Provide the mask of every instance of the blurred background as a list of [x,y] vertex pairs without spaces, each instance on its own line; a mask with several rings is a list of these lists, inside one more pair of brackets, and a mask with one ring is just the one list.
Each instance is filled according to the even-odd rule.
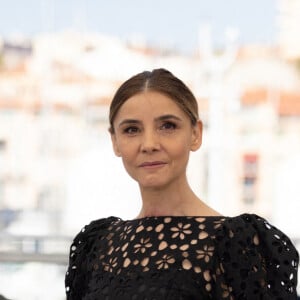
[[108,132],[108,108],[114,92],[123,81],[138,72],[159,67],[167,68],[186,83],[196,96],[204,126],[203,147],[192,155],[188,171],[190,183],[201,198],[225,215],[233,216],[245,212],[256,213],[266,218],[287,234],[300,250],[300,174],[300,0],[211,1],[193,0],[112,1],[72,0],[0,1],[0,294],[14,300],[65,300],[64,277],[67,265],[69,246],[74,235],[91,220],[112,215],[127,219],[134,218],[139,211],[140,198],[137,186],[126,174],[119,159],[113,155]]

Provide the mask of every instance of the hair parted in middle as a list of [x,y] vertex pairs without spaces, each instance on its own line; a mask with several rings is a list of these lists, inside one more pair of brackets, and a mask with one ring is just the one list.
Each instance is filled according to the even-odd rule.
[[113,122],[121,106],[130,98],[137,94],[149,91],[153,91],[161,93],[173,100],[189,117],[193,126],[196,125],[197,121],[199,118],[197,100],[189,88],[178,78],[169,71],[162,68],[146,71],[137,74],[127,80],[119,87],[114,96],[111,103],[109,112],[110,132],[114,135],[114,129]]

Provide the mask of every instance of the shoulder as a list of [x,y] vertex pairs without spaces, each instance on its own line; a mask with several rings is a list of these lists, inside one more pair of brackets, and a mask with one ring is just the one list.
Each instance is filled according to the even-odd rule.
[[243,214],[238,216],[230,218],[225,218],[223,229],[228,232],[230,238],[238,237],[253,243],[258,246],[258,245],[265,246],[271,243],[273,251],[278,252],[278,254],[281,254],[283,250],[287,250],[287,251],[297,255],[297,252],[288,236],[279,229],[270,223],[264,218],[255,214]]
[[101,236],[105,236],[108,232],[111,224],[119,219],[115,217],[111,217],[107,218],[104,218],[92,221],[87,225],[85,225],[75,237],[70,247],[69,258],[69,264],[67,272],[65,278],[65,282],[67,297],[67,299],[81,299],[84,292],[86,288],[88,281],[88,277],[91,271],[91,265],[90,261],[93,256],[89,254],[93,251],[94,245]]
[[231,218],[226,218],[223,223],[222,234],[225,240],[235,242],[242,247],[249,249],[254,249],[264,255],[267,262],[281,270],[286,264],[284,259],[289,259],[291,263],[290,266],[294,266],[298,263],[299,257],[298,253],[296,249],[288,236],[279,229],[270,223],[264,218],[255,214],[244,214]]
[[[242,291],[239,287],[239,292],[243,295],[255,295],[254,293],[264,296],[268,295],[274,299],[292,299],[296,293],[297,275],[297,270],[299,258],[297,251],[289,238],[281,231],[266,220],[266,219],[254,214],[244,214],[231,218],[225,218],[223,224],[216,237],[218,242],[218,252],[228,280],[234,286],[243,287]],[[239,276],[232,276],[238,272]]]
[[96,241],[98,237],[104,236],[108,233],[110,225],[118,220],[120,220],[116,217],[110,217],[106,218],[103,218],[91,221],[89,224],[85,225],[75,237],[72,244],[71,243],[70,252],[70,259],[80,255],[83,252],[87,252],[93,243]]
[[90,246],[90,244],[94,242],[97,237],[105,235],[108,231],[109,228],[111,224],[117,220],[119,219],[115,217],[109,217],[107,218],[103,218],[91,221],[88,225],[86,225],[76,234],[70,247],[70,260],[74,260],[78,258],[82,252],[87,251]]
[[101,231],[107,229],[111,224],[119,219],[116,217],[110,216],[112,217],[98,219],[96,220],[91,221],[89,224],[85,225],[75,237],[73,243],[84,238],[84,239],[91,238],[96,234],[103,232]]

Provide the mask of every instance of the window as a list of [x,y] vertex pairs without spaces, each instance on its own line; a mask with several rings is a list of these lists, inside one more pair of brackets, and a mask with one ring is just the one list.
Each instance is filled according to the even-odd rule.
[[0,138],[0,152],[3,151],[5,151],[6,147],[7,144],[5,140],[1,140]]
[[5,188],[4,183],[5,185],[4,179],[3,181],[0,177],[0,209],[2,209],[2,203],[4,203],[4,186]]
[[246,204],[251,204],[255,203],[257,196],[257,186],[258,164],[258,155],[256,154],[245,154],[243,157],[243,185],[242,194],[243,202]]

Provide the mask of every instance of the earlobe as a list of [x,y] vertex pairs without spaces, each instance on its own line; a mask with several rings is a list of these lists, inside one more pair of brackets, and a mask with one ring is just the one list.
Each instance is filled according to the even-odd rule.
[[199,119],[193,128],[192,139],[191,147],[191,151],[195,151],[199,149],[201,147],[202,141],[202,123]]

